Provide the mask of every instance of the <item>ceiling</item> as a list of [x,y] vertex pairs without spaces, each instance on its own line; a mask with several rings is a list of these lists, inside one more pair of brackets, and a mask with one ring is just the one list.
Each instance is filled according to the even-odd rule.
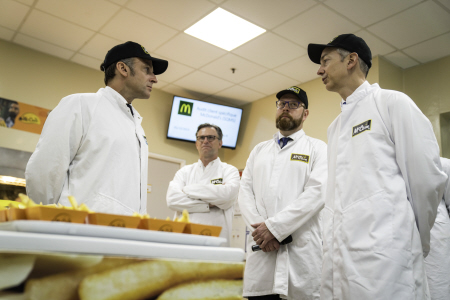
[[[159,81],[155,87],[171,94],[213,102],[217,99],[233,105],[239,106],[275,93],[282,89],[315,79],[318,66],[309,61],[306,50],[308,43],[326,43],[341,33],[353,33],[365,39],[372,51],[373,56],[380,55],[404,69],[450,55],[450,0],[277,0],[59,0],[0,0],[0,38],[30,48],[98,70],[107,51],[115,45],[130,40],[140,43],[154,56],[169,60],[169,71],[157,77]],[[227,51],[187,35],[183,31],[218,7],[227,10],[267,30],[265,33],[231,51]]]

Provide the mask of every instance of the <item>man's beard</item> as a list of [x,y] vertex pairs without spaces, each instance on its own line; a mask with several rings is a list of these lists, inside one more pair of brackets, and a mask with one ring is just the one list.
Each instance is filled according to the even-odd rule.
[[[303,115],[299,118],[298,119],[294,119],[289,115],[285,115],[281,114],[276,120],[276,128],[280,129],[282,131],[290,131],[296,129],[300,127],[302,123]],[[286,117],[288,118],[283,118]]]
[[15,111],[10,111],[9,113],[9,117],[13,120],[16,118],[17,114]]

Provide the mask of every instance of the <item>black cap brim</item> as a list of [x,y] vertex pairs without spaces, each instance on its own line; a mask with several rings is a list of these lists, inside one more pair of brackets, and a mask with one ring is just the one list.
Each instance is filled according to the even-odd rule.
[[283,96],[287,94],[291,94],[295,96],[304,104],[306,109],[308,108],[308,100],[306,99],[302,99],[298,94],[293,91],[289,90],[282,90],[276,94],[277,99],[279,99]]
[[[167,70],[168,66],[168,61],[152,57],[144,56],[146,57],[140,57],[143,59],[150,60],[152,61],[153,71],[154,75],[159,75],[163,73]],[[100,70],[103,71],[110,66],[105,67],[104,63],[102,63],[100,67]],[[115,63],[110,63],[113,64]]]
[[311,61],[317,64],[320,64],[320,61],[323,50],[327,47],[331,47],[330,45],[318,44],[309,44],[308,47],[308,55]]
[[283,90],[279,92],[276,95],[277,99],[279,99],[283,96],[287,94],[292,94],[296,96],[299,100],[301,100],[299,96],[295,92],[288,90]]
[[[153,69],[153,71],[155,75],[159,75],[163,73],[167,70],[168,66],[168,61],[152,57],[150,60],[152,61]],[[146,59],[148,59],[147,57]]]

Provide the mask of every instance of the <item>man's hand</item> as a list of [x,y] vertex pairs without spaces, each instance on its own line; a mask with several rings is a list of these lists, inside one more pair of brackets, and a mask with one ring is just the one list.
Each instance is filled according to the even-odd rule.
[[263,221],[262,223],[252,224],[251,226],[255,228],[257,228],[253,231],[252,235],[255,242],[259,245],[261,249],[264,249],[267,245],[267,243],[275,238],[274,236],[267,227]]
[[264,252],[269,252],[273,251],[278,250],[280,246],[279,242],[276,239],[272,239],[267,243],[266,247],[260,249]]

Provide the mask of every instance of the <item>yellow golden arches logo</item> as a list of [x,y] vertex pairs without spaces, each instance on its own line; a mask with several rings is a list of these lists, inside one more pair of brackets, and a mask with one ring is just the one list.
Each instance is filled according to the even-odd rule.
[[212,236],[212,233],[210,229],[205,229],[201,231],[200,234],[200,235],[211,236]]
[[142,48],[145,53],[149,55],[148,51],[141,45]]
[[193,107],[193,103],[184,101],[180,101],[179,107],[178,114],[182,115],[191,116],[192,114]]
[[173,229],[171,225],[167,224],[166,224],[162,226],[157,230],[160,231],[169,232],[173,232]]
[[57,215],[52,219],[52,221],[59,222],[67,222],[71,223],[71,216],[69,214],[65,213],[61,213]]
[[27,124],[35,124],[39,125],[41,124],[40,119],[39,117],[32,113],[24,113],[19,117],[19,121],[20,121]]
[[125,221],[122,219],[115,219],[107,226],[120,227],[125,227]]

